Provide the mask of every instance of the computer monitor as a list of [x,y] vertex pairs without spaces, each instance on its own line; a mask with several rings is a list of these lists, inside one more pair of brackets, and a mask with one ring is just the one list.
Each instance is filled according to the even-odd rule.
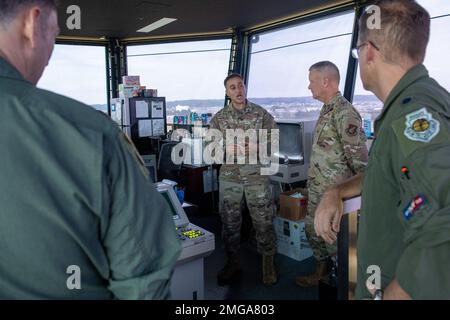
[[174,191],[172,186],[165,185],[161,183],[157,183],[156,186],[157,189],[168,203],[176,227],[181,227],[185,226],[189,224],[189,220],[183,208],[182,207],[180,202]]
[[151,178],[153,182],[157,182],[157,178],[156,161],[156,155],[152,154],[148,155],[142,155],[142,158],[144,161],[145,166],[149,172]]
[[291,183],[307,179],[307,173],[309,166],[309,162],[312,148],[314,132],[317,120],[278,120],[276,121],[280,131],[279,152],[274,154],[279,158],[280,169],[276,175],[272,176],[272,180],[287,183]]
[[308,163],[310,156],[313,139],[313,137],[316,121],[312,120],[305,121],[299,120],[278,120],[277,122],[280,132],[280,139],[278,156],[280,160],[280,163],[303,164]]

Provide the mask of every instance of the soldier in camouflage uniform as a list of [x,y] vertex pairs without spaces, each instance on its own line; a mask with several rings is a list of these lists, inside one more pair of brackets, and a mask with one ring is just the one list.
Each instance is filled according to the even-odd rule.
[[[268,176],[260,175],[261,164],[251,164],[247,159],[245,164],[223,164],[220,170],[219,183],[219,209],[222,222],[222,237],[225,244],[227,259],[225,266],[218,274],[218,284],[226,284],[235,277],[240,271],[238,252],[240,245],[240,234],[242,219],[242,209],[246,202],[256,232],[257,250],[263,257],[263,282],[268,285],[277,282],[277,276],[272,257],[276,254],[276,238],[273,225],[275,210],[273,199],[273,191]],[[225,140],[227,129],[241,129],[245,131],[251,129],[276,129],[277,126],[273,118],[265,109],[246,100],[246,89],[240,74],[231,74],[224,81],[227,96],[231,99],[231,103],[217,113],[211,121],[210,127],[221,131]],[[257,146],[250,143],[245,145],[245,154],[248,159],[248,152],[258,152]],[[229,146],[225,143],[225,153],[236,153],[238,146],[233,145]],[[268,141],[270,141],[270,130],[268,130]]]
[[310,83],[309,87],[315,99],[324,102],[315,130],[309,169],[308,174],[308,213],[306,219],[306,232],[316,260],[316,272],[309,276],[296,278],[296,283],[301,286],[306,287],[317,285],[319,280],[329,272],[328,267],[329,257],[335,256],[337,250],[335,245],[327,245],[322,238],[316,236],[314,229],[314,214],[322,196],[326,189],[335,184],[344,181],[358,173],[363,171],[367,163],[368,155],[365,135],[363,131],[361,117],[355,109],[339,92],[339,71],[333,63],[324,60],[311,66],[309,77]]

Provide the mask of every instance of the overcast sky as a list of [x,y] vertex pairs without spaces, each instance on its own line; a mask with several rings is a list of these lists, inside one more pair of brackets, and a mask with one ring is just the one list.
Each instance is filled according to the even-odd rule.
[[[308,67],[319,60],[332,60],[341,71],[341,78],[345,79],[348,57],[354,13],[350,12],[324,20],[261,34],[252,47],[249,81],[249,97],[278,97],[309,96],[308,83]],[[216,40],[140,46],[132,46],[128,48],[128,74],[141,76],[141,84],[158,90],[158,95],[166,97],[168,101],[190,99],[224,99],[223,79],[227,75],[231,40]],[[49,64],[38,86],[66,95],[89,104],[106,104],[105,47],[57,45]],[[450,27],[450,16],[432,20],[430,41],[425,62],[431,76],[437,79],[445,88],[450,89],[450,68],[448,56],[450,49],[449,33]],[[450,0],[419,0],[429,11],[432,16],[450,14]],[[362,87],[358,72],[358,79],[354,94],[369,94]],[[158,53],[183,52],[189,53],[163,54]],[[323,38],[330,38],[319,41],[310,41]],[[190,53],[199,50],[206,52]],[[343,91],[344,81],[340,83]]]

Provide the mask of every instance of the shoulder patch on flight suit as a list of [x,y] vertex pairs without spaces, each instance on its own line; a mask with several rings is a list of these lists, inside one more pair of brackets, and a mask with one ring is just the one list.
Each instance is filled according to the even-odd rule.
[[405,123],[406,127],[404,131],[404,135],[409,139],[415,141],[424,142],[428,143],[439,133],[440,129],[440,123],[432,117],[431,113],[427,112],[426,108],[421,108],[421,109],[406,115],[406,121]]
[[134,144],[128,136],[122,132],[121,131],[120,135],[128,149],[131,153],[136,161],[141,171],[148,180],[149,176],[149,173],[145,166],[145,163],[143,159],[137,150]]
[[441,130],[441,125],[439,117],[435,112],[428,111],[426,107],[421,107],[421,108],[402,117],[392,122],[392,127],[394,131],[401,149],[405,157],[406,157],[417,149],[425,146],[430,143],[434,144],[446,142],[450,137],[446,130]]

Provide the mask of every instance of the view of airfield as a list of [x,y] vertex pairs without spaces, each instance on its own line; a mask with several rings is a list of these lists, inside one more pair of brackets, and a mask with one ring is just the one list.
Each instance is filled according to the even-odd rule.
[[[317,119],[323,104],[311,97],[299,97],[297,98],[249,98],[248,100],[263,107],[271,113],[275,119],[285,119],[308,120]],[[191,113],[204,114],[209,114],[213,115],[224,107],[224,100],[215,99],[209,100],[188,100],[168,101],[166,105],[167,119],[167,123],[173,123],[173,116],[187,116]],[[354,105],[363,118],[375,119],[377,115],[381,112],[382,104],[376,97],[369,95],[360,95],[354,97]],[[103,105],[93,105],[93,107],[100,111],[107,112],[107,104]]]
[[[299,97],[297,98],[249,98],[249,100],[263,107],[267,110],[277,119],[287,119],[306,120],[317,119],[323,104],[311,97]],[[167,102],[167,111],[168,123],[173,123],[173,116],[187,115],[191,112],[195,112],[199,114],[209,113],[213,115],[224,106],[224,100],[186,100],[184,101],[177,101]],[[362,117],[373,119],[381,112],[382,104],[376,97],[368,95],[354,96],[354,105],[360,113]]]
[[[354,18],[354,12],[350,11],[327,17],[268,31],[253,34],[250,39],[249,68],[246,78],[249,100],[264,107],[277,119],[294,119],[303,120],[314,119],[318,117],[322,103],[312,98],[308,86],[309,67],[318,61],[329,60],[336,64],[341,74],[340,90],[343,92],[346,80]],[[175,115],[187,115],[191,112],[213,115],[224,106],[225,89],[222,82],[228,73],[230,57],[231,39],[188,41],[133,45],[127,46],[127,63],[128,75],[140,75],[140,84],[148,89],[158,89],[158,96],[165,97],[169,125]],[[107,101],[112,95],[107,89],[105,46],[62,45],[57,43],[50,61],[38,86],[79,100],[103,112],[107,112]],[[445,88],[450,89],[450,69],[442,67],[441,62],[446,61],[450,46],[448,39],[448,31],[450,27],[450,0],[418,0],[431,14],[431,35],[424,64],[432,77],[436,79]],[[363,118],[373,121],[382,110],[382,103],[370,92],[364,89],[358,72],[355,80],[353,103]]]

